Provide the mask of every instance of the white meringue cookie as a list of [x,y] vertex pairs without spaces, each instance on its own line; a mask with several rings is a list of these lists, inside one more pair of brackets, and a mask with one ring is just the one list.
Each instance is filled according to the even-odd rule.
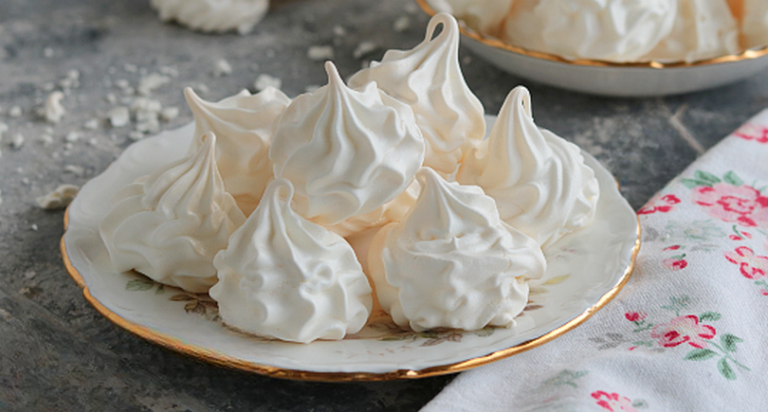
[[646,56],[642,60],[669,61],[685,61],[690,62],[722,56],[739,53],[739,34],[737,22],[731,12],[726,0],[678,0],[678,10],[673,30]]
[[241,34],[246,34],[252,31],[253,27],[262,20],[269,8],[269,0],[151,0],[152,7],[158,11],[161,19],[165,21],[174,20],[192,29],[207,32],[225,32],[235,30]]
[[677,7],[677,0],[519,0],[514,3],[509,18],[504,25],[503,39],[511,44],[533,50],[556,54],[569,59],[595,59],[621,62],[636,61],[654,49],[658,43],[672,31]]
[[279,119],[291,100],[279,90],[270,87],[253,96],[246,90],[215,103],[204,101],[189,87],[184,90],[186,100],[194,115],[196,126],[195,135],[190,151],[195,151],[200,147],[202,136],[209,131],[215,132],[217,139],[217,163],[227,191],[234,197],[242,211],[247,215],[255,209],[265,188],[273,178],[272,164],[268,157],[268,150]]
[[277,179],[269,185],[259,206],[242,227],[233,234],[228,248],[217,255],[214,264],[218,271],[219,282],[210,290],[210,296],[219,303],[220,315],[225,323],[242,331],[283,340],[306,343],[319,339],[342,339],[347,333],[356,333],[364,326],[372,307],[372,291],[352,248],[343,238],[297,215],[290,207],[293,191],[291,183],[284,179]]
[[408,213],[403,221],[385,226],[374,238],[369,251],[369,269],[382,308],[390,314],[398,325],[408,326],[417,331],[441,327],[475,330],[488,326],[510,326],[526,305],[529,291],[528,280],[541,278],[546,270],[546,261],[540,248],[534,240],[501,221],[493,199],[483,194],[478,186],[462,186],[455,182],[448,182],[432,169],[422,168],[417,175],[423,189],[415,205]]
[[[459,29],[456,20],[447,13],[438,13],[430,20],[424,41],[410,51],[388,50],[380,63],[372,62],[370,68],[362,70],[353,76],[349,82],[352,87],[358,87],[373,81],[378,82],[378,87],[397,99],[410,105],[426,142],[426,152],[424,164],[446,175],[454,172],[464,150],[471,146],[471,141],[481,141],[485,133],[484,108],[466,84],[458,61]],[[434,31],[440,25],[444,26],[439,35],[433,39]]]
[[345,238],[359,233],[377,226],[382,226],[391,222],[396,222],[402,219],[415,202],[421,189],[419,183],[414,179],[407,189],[391,201],[386,203],[379,208],[366,214],[354,216],[332,226],[327,226],[327,228]]
[[227,246],[229,235],[244,222],[245,217],[225,189],[216,165],[215,154],[215,136],[209,132],[198,151],[190,157],[175,162],[124,188],[115,195],[112,208],[100,223],[99,230],[115,268],[119,271],[135,270],[156,281],[196,293],[206,292],[216,281],[216,271],[213,265],[214,255]]
[[464,21],[470,27],[477,31],[492,35],[496,35],[503,20],[508,16],[513,0],[428,0],[428,3],[436,10],[442,12],[446,12]]
[[288,179],[295,187],[294,207],[299,214],[319,224],[334,225],[351,217],[372,212],[396,197],[408,187],[424,158],[424,143],[410,108],[379,90],[374,82],[354,91],[346,86],[332,63],[328,62],[326,68],[329,78],[329,84],[312,93],[299,96],[289,106],[279,122],[269,153],[274,166],[274,177]]
[[510,92],[487,139],[467,154],[455,178],[462,184],[476,184],[496,201],[502,220],[536,240],[545,248],[566,234],[587,226],[593,220],[599,195],[599,187],[593,170],[586,165],[578,147],[546,130],[539,129],[534,123],[529,92],[525,87],[519,86]]
[[768,1],[764,0],[743,0],[743,8],[742,27],[747,49],[748,48],[768,46]]

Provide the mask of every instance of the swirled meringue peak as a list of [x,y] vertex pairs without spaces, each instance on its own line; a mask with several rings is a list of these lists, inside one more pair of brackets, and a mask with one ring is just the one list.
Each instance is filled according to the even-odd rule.
[[545,248],[566,234],[587,226],[593,220],[599,195],[599,187],[593,170],[586,165],[578,147],[546,130],[540,129],[534,124],[529,90],[520,86],[510,92],[487,139],[467,154],[456,176],[458,182],[465,184],[475,184],[483,188],[486,194],[495,198],[502,220],[536,240]]
[[[430,20],[424,41],[410,51],[388,50],[380,63],[372,62],[370,68],[361,70],[349,80],[351,87],[359,87],[373,81],[388,94],[411,106],[426,143],[426,154],[424,164],[446,175],[454,172],[462,156],[462,152],[474,141],[481,141],[485,133],[484,109],[481,103],[466,84],[458,61],[459,29],[455,18],[446,13],[438,13]],[[442,24],[442,32],[433,38],[436,28]]]
[[220,315],[226,324],[249,333],[289,341],[308,343],[318,339],[341,339],[348,333],[356,333],[364,326],[372,307],[372,291],[352,248],[343,238],[301,217],[292,210],[290,205],[294,193],[292,184],[284,179],[277,179],[269,185],[259,206],[240,229],[233,234],[228,248],[217,255],[214,264],[218,271],[219,282],[210,290],[210,296],[219,303]]
[[728,5],[726,0],[678,0],[678,11],[672,31],[642,60],[673,61],[684,61],[691,62],[739,52],[739,32],[737,23]]
[[504,26],[504,39],[509,43],[534,50],[557,54],[570,59],[595,59],[621,62],[636,61],[650,52],[666,36],[671,32],[674,23],[678,0],[520,0],[513,3],[511,15]]
[[376,234],[369,251],[369,270],[382,308],[390,314],[399,326],[408,326],[417,331],[441,327],[474,330],[488,326],[511,326],[526,305],[529,289],[528,280],[541,278],[546,270],[546,261],[540,248],[534,240],[501,221],[494,201],[477,186],[465,186],[444,180],[438,173],[429,168],[422,168],[416,176],[423,188],[414,206],[401,222],[387,225]]
[[216,253],[227,247],[229,236],[244,222],[245,217],[225,189],[216,165],[215,152],[216,138],[212,132],[205,136],[199,150],[191,156],[168,165],[145,178],[141,178],[119,191],[112,200],[113,207],[100,223],[99,230],[115,268],[119,271],[135,270],[156,281],[196,293],[206,292],[216,281],[216,271],[212,264]]
[[248,34],[254,26],[262,20],[269,8],[269,0],[151,0],[152,7],[158,11],[161,20],[166,21],[174,20],[192,29],[204,32],[224,32],[236,30],[240,34]]
[[218,167],[226,189],[235,199],[243,212],[248,215],[255,209],[266,187],[273,178],[272,164],[268,156],[269,147],[279,118],[290,103],[290,99],[279,90],[269,87],[254,96],[246,90],[215,103],[205,101],[196,95],[190,87],[184,90],[185,97],[194,115],[196,126],[195,135],[190,151],[197,151],[202,144],[202,138],[206,132],[214,132],[218,138],[216,154]]
[[410,108],[378,89],[374,82],[359,89],[351,89],[346,86],[332,63],[328,62],[326,68],[330,83],[312,93],[298,96],[289,106],[279,122],[268,154],[273,163],[275,178],[287,178],[295,188],[294,207],[300,215],[319,224],[334,225],[354,216],[368,214],[396,197],[406,189],[423,161],[424,143]]
[[748,48],[768,46],[768,3],[764,0],[743,0],[743,8],[742,27],[746,45]]
[[464,21],[469,27],[486,34],[496,35],[503,20],[508,16],[513,0],[428,0],[428,2],[434,9],[448,13]]

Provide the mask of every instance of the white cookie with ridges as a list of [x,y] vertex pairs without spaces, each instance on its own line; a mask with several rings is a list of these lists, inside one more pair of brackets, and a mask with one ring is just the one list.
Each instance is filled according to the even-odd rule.
[[292,210],[293,186],[286,179],[277,179],[269,185],[259,206],[240,229],[233,234],[228,248],[217,255],[214,264],[218,271],[219,282],[210,290],[210,296],[219,303],[219,312],[225,324],[248,333],[295,342],[308,343],[318,339],[338,340],[350,333],[356,333],[364,326],[372,307],[372,291],[352,248],[343,238],[301,217]]
[[398,325],[419,331],[441,327],[469,330],[476,330],[488,326],[511,326],[527,304],[529,290],[528,279],[540,279],[546,271],[546,261],[538,244],[532,239],[501,221],[494,201],[477,186],[466,186],[447,181],[431,168],[422,168],[416,176],[423,188],[415,205],[401,222],[387,225],[376,234],[369,251],[369,270],[380,303]]
[[566,234],[580,229],[590,224],[594,218],[599,194],[599,186],[593,170],[586,165],[578,147],[548,131],[538,128],[533,120],[530,93],[525,87],[519,86],[510,92],[501,109],[488,138],[467,154],[456,176],[459,183],[477,185],[496,201],[502,220],[536,240],[545,248]]
[[176,21],[192,29],[207,32],[219,32],[236,31],[241,34],[248,34],[257,23],[261,21],[269,9],[269,0],[151,0],[152,7],[158,11],[161,21]]
[[411,183],[423,160],[424,142],[410,108],[378,89],[375,82],[358,89],[352,89],[346,86],[332,63],[328,62],[326,66],[330,83],[311,93],[300,95],[290,104],[279,122],[269,153],[275,177],[289,179],[295,188],[294,207],[300,215],[319,224],[334,225],[354,216],[363,215],[374,211],[401,194]]
[[208,132],[214,132],[218,138],[216,152],[218,166],[227,191],[232,194],[242,211],[247,215],[255,209],[266,187],[273,178],[272,164],[268,156],[269,147],[280,117],[292,100],[279,90],[270,87],[253,96],[246,90],[217,102],[208,102],[197,96],[191,88],[186,88],[184,92],[187,102],[193,113],[196,125],[195,134],[190,151],[195,151],[200,147],[202,136]]
[[[359,87],[370,82],[376,82],[380,88],[393,97],[410,105],[424,137],[426,145],[425,165],[447,175],[455,171],[464,151],[475,141],[481,141],[485,133],[484,109],[480,101],[467,86],[458,60],[459,30],[456,19],[446,13],[438,13],[430,20],[424,41],[409,51],[391,50],[386,52],[381,62],[371,62],[370,68],[361,70],[348,81],[352,87]],[[441,25],[443,30],[433,38],[436,28]]]
[[205,293],[216,281],[216,271],[213,265],[214,255],[227,246],[230,235],[244,222],[245,217],[226,190],[216,165],[215,153],[216,137],[210,132],[204,138],[199,150],[187,158],[174,162],[123,188],[112,199],[113,207],[99,224],[99,231],[115,268],[121,272],[133,269],[158,282],[196,293]]

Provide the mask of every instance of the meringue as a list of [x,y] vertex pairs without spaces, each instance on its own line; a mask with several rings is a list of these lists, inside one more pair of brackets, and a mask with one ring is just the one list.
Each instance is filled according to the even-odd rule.
[[768,46],[768,3],[764,0],[743,0],[743,7],[742,29],[747,48],[760,47]]
[[156,281],[195,293],[205,293],[216,281],[216,271],[212,263],[214,256],[227,246],[230,234],[244,222],[245,217],[227,192],[216,166],[215,153],[216,138],[212,132],[205,136],[199,150],[191,156],[172,163],[120,190],[112,199],[113,207],[99,224],[99,231],[115,268],[121,272],[133,269]]
[[318,339],[342,339],[347,333],[357,333],[364,325],[372,309],[372,291],[352,248],[343,238],[297,215],[290,207],[294,193],[293,186],[285,179],[277,179],[269,185],[259,206],[242,227],[233,234],[228,248],[217,255],[214,264],[218,272],[219,281],[210,291],[210,296],[219,303],[219,313],[226,324],[240,330],[258,335],[296,342],[308,343]]
[[636,61],[652,51],[660,41],[672,31],[677,11],[677,0],[524,0],[513,3],[511,15],[504,25],[503,39],[509,43],[533,50],[557,54],[569,59],[595,59],[621,62]]
[[246,90],[215,103],[205,101],[198,97],[191,88],[185,88],[184,93],[188,104],[194,114],[196,129],[190,151],[194,152],[200,147],[203,135],[208,132],[214,132],[218,138],[216,150],[217,162],[226,190],[234,197],[242,211],[247,215],[255,209],[266,187],[273,178],[272,164],[268,157],[268,150],[279,119],[291,101],[287,96],[277,89],[269,87],[254,96]]
[[670,61],[683,61],[691,62],[731,54],[737,54],[739,50],[739,34],[737,22],[731,12],[726,0],[678,0],[678,10],[673,29],[643,60]]
[[295,188],[294,207],[300,215],[319,224],[334,225],[354,216],[366,214],[375,210],[396,197],[406,189],[423,161],[424,143],[410,108],[378,89],[375,82],[358,89],[351,89],[346,86],[332,63],[328,62],[326,66],[330,83],[312,93],[298,96],[289,106],[279,122],[269,153],[275,177],[289,179]]
[[[465,81],[458,61],[459,29],[456,20],[448,13],[438,13],[430,20],[424,41],[410,51],[388,50],[380,62],[372,62],[370,67],[355,74],[349,81],[351,87],[359,87],[375,80],[381,90],[411,106],[426,143],[425,165],[447,175],[454,173],[465,149],[471,146],[471,142],[482,140],[485,134],[484,110],[480,101],[471,91]],[[439,35],[433,39],[434,32],[440,24],[443,28]]]
[[369,269],[382,308],[390,314],[399,326],[408,326],[417,331],[441,327],[475,330],[488,326],[512,326],[515,317],[525,308],[529,291],[528,280],[542,278],[546,268],[546,262],[541,250],[535,241],[500,220],[494,200],[486,196],[478,186],[462,186],[455,182],[448,182],[432,169],[422,168],[416,176],[423,188],[416,203],[402,222],[386,225],[374,238],[369,251]]
[[446,12],[464,21],[467,25],[475,30],[493,35],[498,31],[503,20],[508,16],[513,0],[428,0],[428,2],[433,8],[442,12]]
[[166,21],[175,20],[192,29],[207,32],[225,32],[235,30],[240,34],[250,33],[255,25],[261,21],[269,9],[269,0],[151,0],[152,7],[158,11],[161,20]]
[[594,217],[599,196],[599,186],[593,170],[586,165],[578,147],[546,130],[539,129],[534,123],[529,90],[520,85],[509,93],[488,138],[467,154],[456,176],[457,181],[463,184],[475,184],[483,188],[486,194],[495,199],[502,220],[534,239],[545,248],[566,234],[580,229],[591,223]]

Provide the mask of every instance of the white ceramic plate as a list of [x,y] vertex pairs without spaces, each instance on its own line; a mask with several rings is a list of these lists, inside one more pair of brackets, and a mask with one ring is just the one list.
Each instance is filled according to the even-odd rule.
[[528,306],[513,328],[489,328],[474,332],[448,331],[421,333],[399,331],[386,316],[378,316],[360,333],[340,341],[317,341],[307,345],[262,339],[232,331],[221,324],[215,302],[206,295],[195,295],[154,283],[135,273],[116,273],[98,233],[98,223],[109,209],[111,196],[121,187],[167,163],[180,158],[187,152],[195,126],[191,125],[134,143],[102,174],[86,184],[67,211],[67,231],[62,240],[62,254],[69,273],[82,288],[85,296],[102,314],[120,326],[153,342],[206,361],[273,376],[297,379],[333,381],[356,380],[379,380],[422,377],[454,372],[481,365],[542,344],[577,326],[616,295],[630,276],[639,247],[639,228],[636,214],[620,194],[612,175],[593,158],[585,153],[586,161],[596,172],[602,190],[595,222],[583,230],[565,237],[545,252],[549,265],[545,278],[534,285]]
[[[461,24],[463,44],[479,56],[505,71],[547,85],[590,94],[620,97],[645,97],[680,94],[714,88],[742,80],[768,68],[768,47],[749,50],[737,55],[730,55],[708,60],[689,63],[683,62],[662,63],[658,62],[638,63],[616,63],[593,60],[570,60],[551,54],[531,51],[506,44],[497,39],[487,37]],[[423,0],[416,0],[427,14],[434,15],[435,11]]]

